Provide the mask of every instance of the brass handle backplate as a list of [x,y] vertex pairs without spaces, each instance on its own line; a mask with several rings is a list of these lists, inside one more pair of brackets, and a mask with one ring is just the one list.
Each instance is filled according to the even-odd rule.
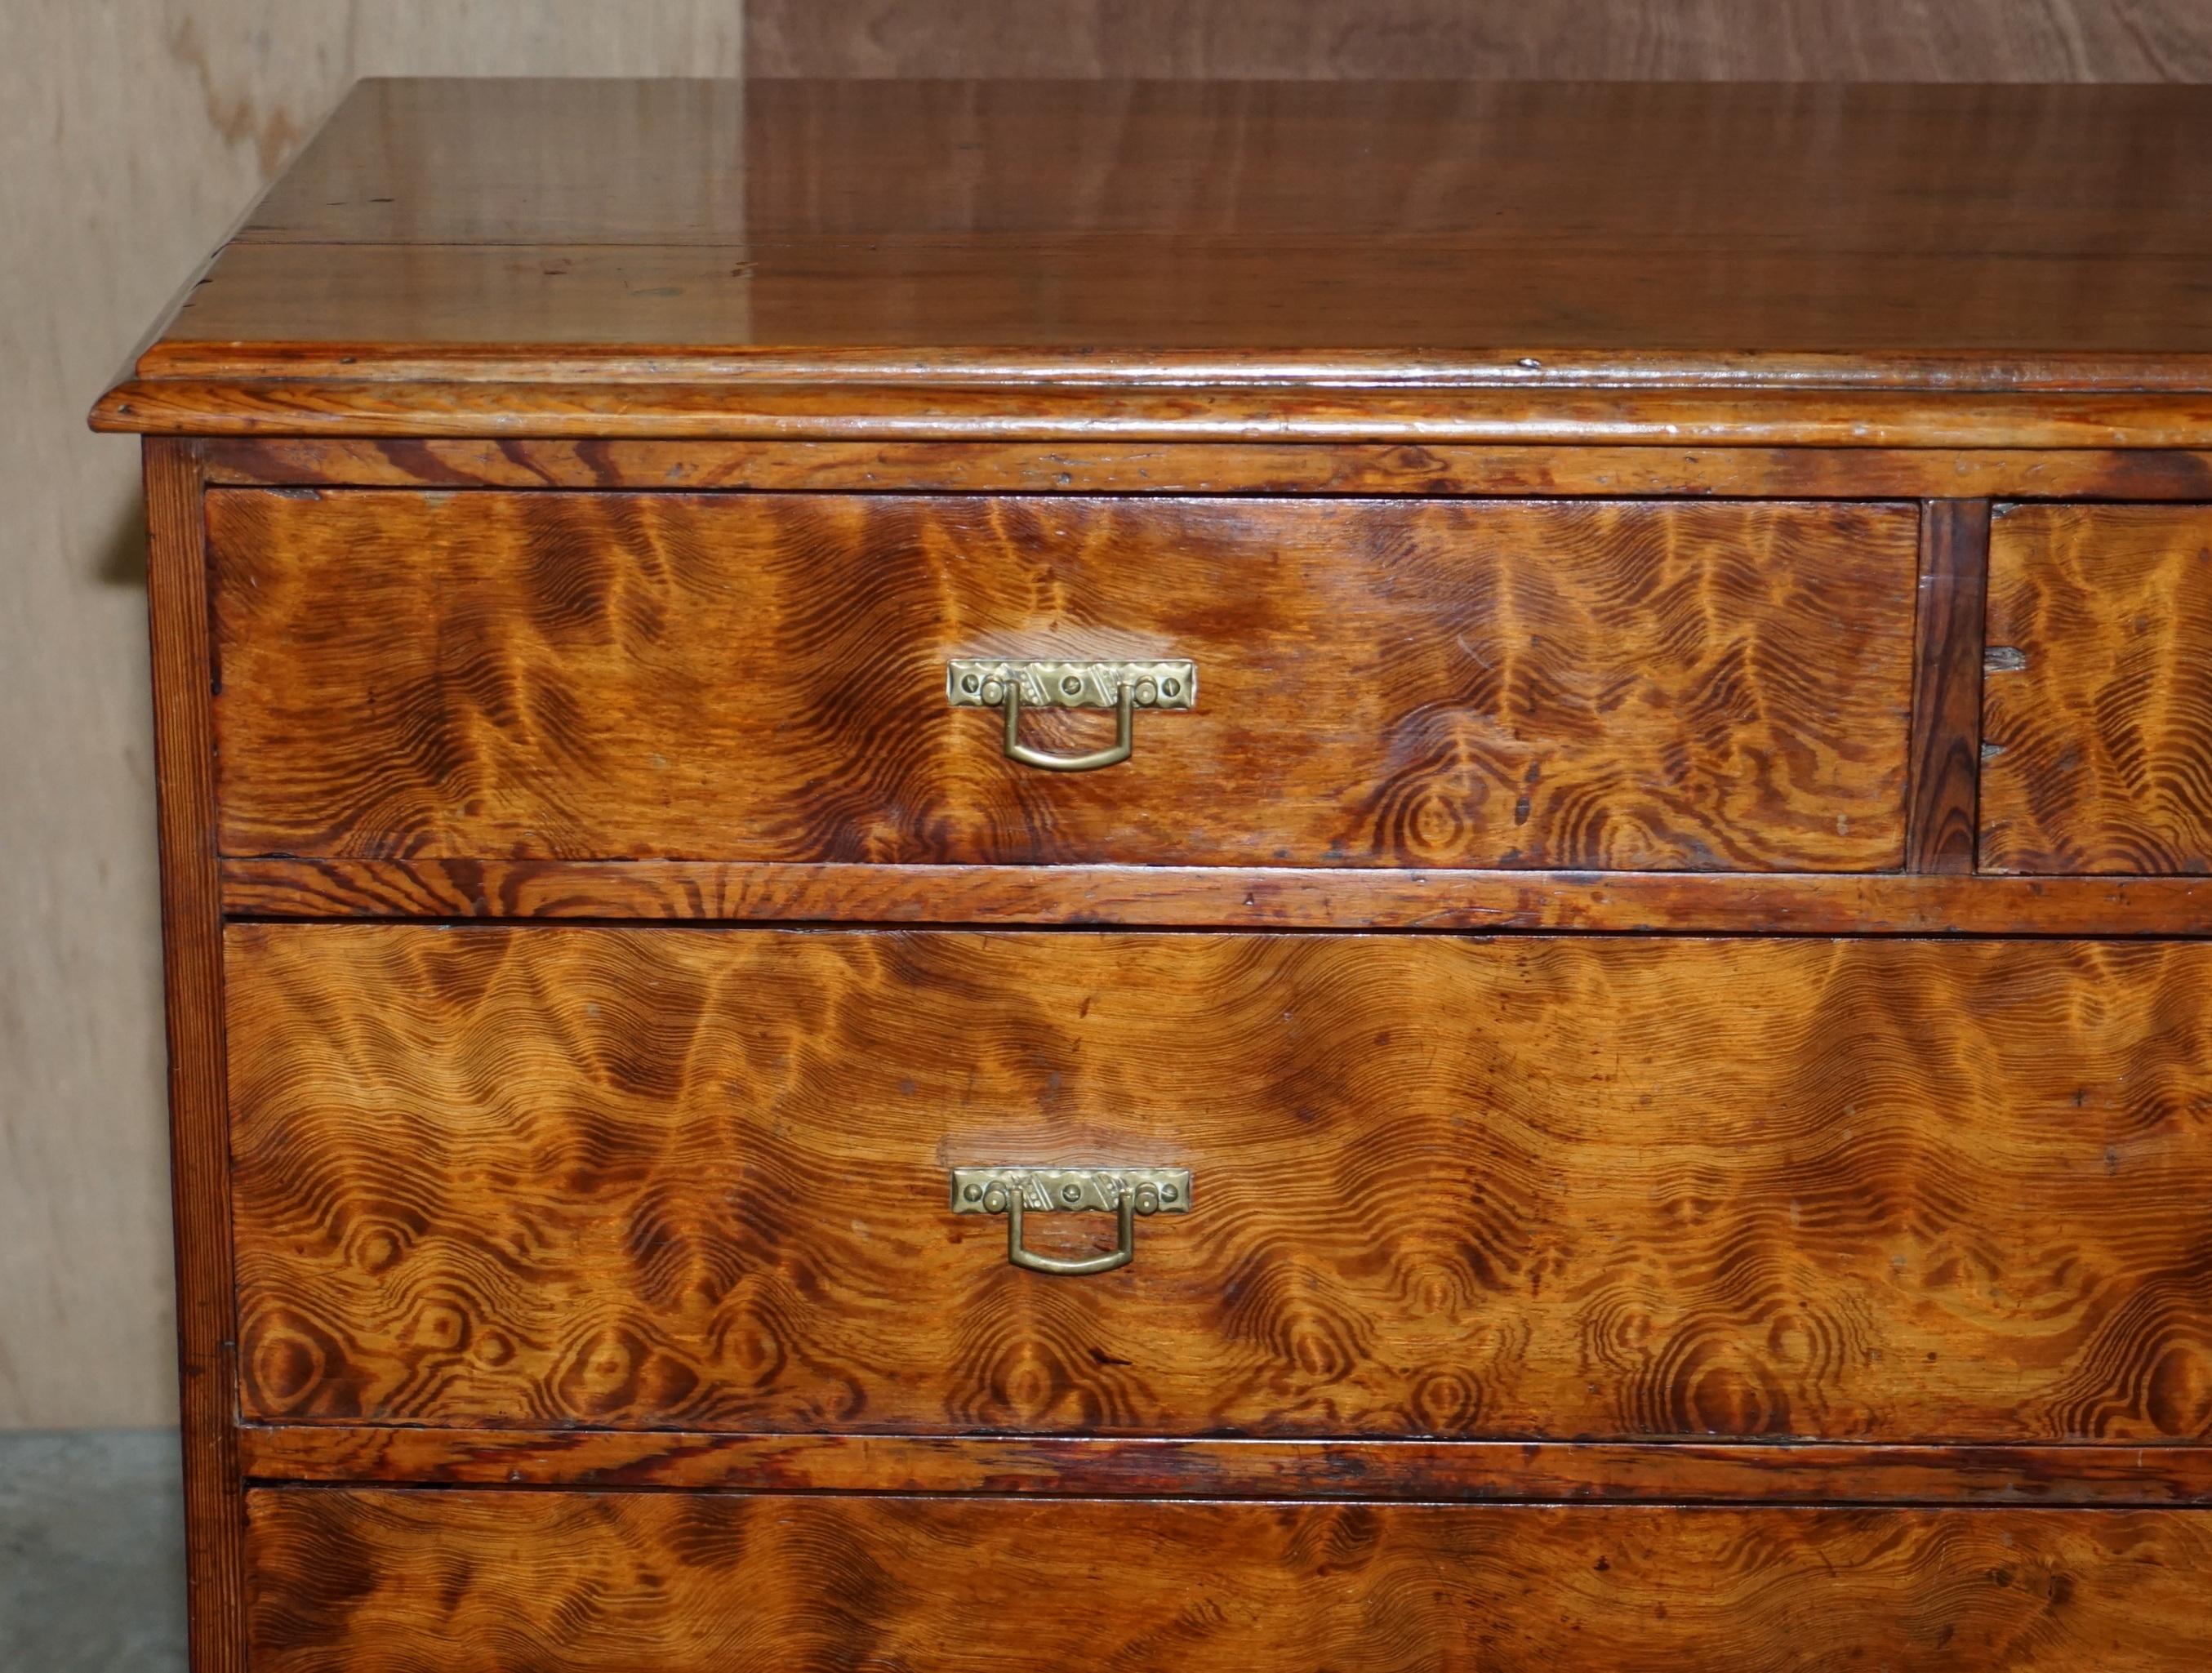
[[[955,659],[947,664],[947,695],[953,707],[999,708],[1004,715],[1004,752],[1011,760],[1051,771],[1087,771],[1119,763],[1133,755],[1134,715],[1139,709],[1188,710],[1195,705],[1196,667],[1190,660],[1135,662],[1011,661],[992,659]],[[1117,715],[1116,739],[1113,745],[1082,755],[1057,756],[1023,744],[1018,733],[1024,708],[1112,709]]]
[[[1012,1167],[962,1167],[951,1170],[951,1202],[954,1214],[1006,1215],[1008,1225],[1008,1259],[1015,1267],[1056,1275],[1083,1275],[1115,1270],[1133,1259],[1137,1217],[1189,1212],[1192,1179],[1189,1170],[1170,1168],[1030,1169]],[[1027,1213],[1107,1212],[1117,1215],[1118,1236],[1115,1250],[1087,1259],[1063,1259],[1038,1254],[1024,1246],[1023,1225]]]

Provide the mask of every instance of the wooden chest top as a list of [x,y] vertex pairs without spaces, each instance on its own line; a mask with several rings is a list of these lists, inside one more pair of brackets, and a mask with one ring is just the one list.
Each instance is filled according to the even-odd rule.
[[793,434],[1602,439],[2173,446],[2212,435],[2212,89],[2178,88],[385,81],[362,83],[190,290],[98,416],[113,429],[200,434],[243,431],[735,436]]

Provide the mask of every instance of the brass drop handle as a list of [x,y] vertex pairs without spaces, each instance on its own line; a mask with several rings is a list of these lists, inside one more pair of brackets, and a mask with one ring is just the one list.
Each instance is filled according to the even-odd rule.
[[[1134,714],[1137,709],[1188,709],[1195,705],[1195,665],[1186,660],[1135,663],[1012,662],[982,659],[955,659],[947,665],[947,694],[953,707],[1000,707],[1004,715],[1003,751],[1008,758],[1028,766],[1060,772],[1087,771],[1114,765],[1130,758],[1133,751]],[[1023,708],[1113,709],[1117,715],[1115,742],[1108,747],[1080,755],[1056,755],[1022,743],[1018,732]]]
[[1004,697],[1005,733],[1004,752],[1011,759],[1030,766],[1056,771],[1085,771],[1115,765],[1130,757],[1133,750],[1134,688],[1125,683],[1120,685],[1117,701],[1117,734],[1114,745],[1079,756],[1060,756],[1034,749],[1020,741],[1018,732],[1021,707],[1020,681],[1008,681]]
[[1115,1250],[1091,1258],[1060,1258],[1042,1255],[1026,1248],[1024,1238],[1024,1205],[1018,1190],[1010,1195],[1006,1210],[1008,1227],[1008,1260],[1014,1266],[1051,1275],[1073,1276],[1103,1273],[1127,1264],[1133,1259],[1135,1231],[1135,1195],[1125,1190],[1117,1194],[1118,1241]]
[[[1190,1173],[1184,1169],[1079,1169],[1032,1170],[998,1167],[968,1167],[951,1170],[951,1208],[956,1214],[1005,1214],[1008,1227],[1008,1261],[1016,1267],[1053,1275],[1086,1275],[1114,1270],[1133,1261],[1137,1217],[1188,1212],[1191,1193]],[[1024,1226],[1028,1213],[1109,1211],[1117,1215],[1118,1235],[1115,1249],[1092,1257],[1063,1258],[1042,1255],[1025,1246]]]

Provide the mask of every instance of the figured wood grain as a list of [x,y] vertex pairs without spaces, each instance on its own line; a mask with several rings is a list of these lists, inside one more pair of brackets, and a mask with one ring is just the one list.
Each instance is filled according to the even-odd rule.
[[1180,1667],[1193,1670],[1611,1670],[1681,1664],[1786,1670],[1904,1667],[2185,1669],[2212,1657],[2212,1618],[2201,1606],[2202,1571],[2212,1555],[2212,1519],[2188,1512],[1594,1508],[1180,1503],[289,1489],[250,1494],[256,1589],[251,1629],[256,1673],[309,1673],[340,1664],[363,1673],[659,1673],[705,1667],[974,1670]]
[[[807,861],[1209,863],[1838,871],[1893,868],[1901,858],[1914,535],[1909,507],[1790,504],[1308,502],[221,491],[213,494],[225,852],[355,859],[704,858]],[[1006,760],[994,712],[951,709],[943,695],[946,659],[1187,656],[1200,666],[1196,710],[1140,717],[1135,758],[1107,772],[1048,774]],[[1025,717],[1031,741],[1065,751],[1106,741],[1111,716],[1062,713]]]
[[[234,926],[228,952],[245,1408],[259,1421],[832,1432],[2156,1443],[2212,1438],[2212,947],[2203,944],[1569,940]],[[945,1169],[965,1164],[1188,1165],[1194,1212],[1146,1224],[1132,1267],[1091,1280],[1046,1279],[1008,1265],[1001,1220],[948,1213]],[[1097,1246],[1097,1217],[1041,1218],[1031,1240],[1053,1250]]]
[[1984,870],[2018,873],[2212,873],[2212,506],[2007,507],[1993,533],[1984,702],[1981,863]]
[[236,916],[289,919],[404,918],[981,923],[1504,931],[1540,929],[1775,934],[2008,934],[2167,937],[2212,934],[2212,879],[1677,873],[1426,872],[1372,868],[1085,866],[1018,867],[641,861],[318,861],[268,858],[224,860],[220,866],[225,910]]
[[2118,1448],[2095,1445],[1974,1446],[1489,1441],[1190,1439],[1033,1436],[988,1437],[733,1434],[690,1431],[448,1429],[379,1425],[246,1425],[240,1433],[243,1468],[251,1480],[362,1484],[990,1494],[1444,1501],[1961,1503],[2070,1506],[2212,1506],[2212,1447],[2192,1444]]
[[198,1673],[237,1673],[245,1667],[240,1631],[245,1586],[240,1475],[236,1438],[237,1376],[220,893],[215,861],[214,730],[203,484],[192,445],[152,438],[144,447],[149,604],[177,1293],[177,1343],[186,1521],[185,1562],[192,1662]]
[[209,441],[202,451],[210,480],[227,484],[275,486],[1047,493],[1461,495],[1527,496],[1565,495],[1847,498],[1980,497],[2163,500],[2212,498],[2212,454],[2166,450],[2137,453],[1662,447],[1474,447],[1449,445],[1098,443],[1052,446],[962,442],[678,442],[264,438]]
[[1912,729],[1912,757],[1906,833],[1906,867],[1914,872],[1963,874],[1974,871],[1981,716],[1981,686],[1990,508],[1984,500],[1930,501],[1923,506]]

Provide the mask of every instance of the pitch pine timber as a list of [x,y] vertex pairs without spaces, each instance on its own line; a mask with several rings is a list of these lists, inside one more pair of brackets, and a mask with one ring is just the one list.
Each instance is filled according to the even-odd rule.
[[[1087,1666],[2002,1668],[2200,1667],[2212,1467],[2212,97],[2202,88],[364,82],[158,326],[94,423],[146,436],[195,1663],[198,1670],[983,1668]],[[951,660],[1197,671],[1194,706],[1135,708],[1118,763],[1054,772],[1024,757],[1099,752],[1121,721],[1097,709],[952,705]],[[1190,1169],[1187,1214],[953,1213],[951,1169],[1081,1170]]]

